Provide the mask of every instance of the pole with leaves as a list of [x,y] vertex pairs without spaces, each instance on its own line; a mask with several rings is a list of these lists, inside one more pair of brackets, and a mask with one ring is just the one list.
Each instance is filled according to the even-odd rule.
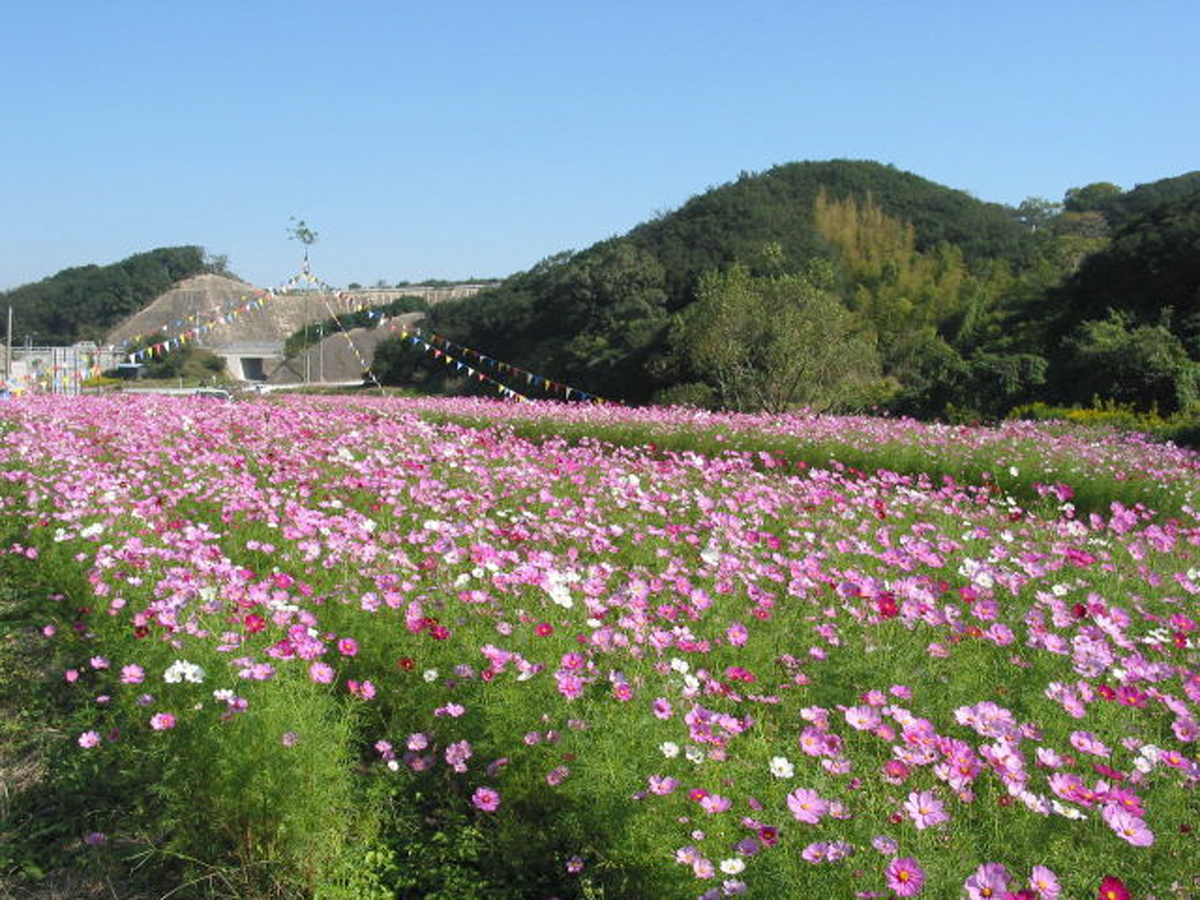
[[[318,241],[318,233],[309,227],[306,222],[293,216],[288,218],[290,223],[288,230],[289,240],[295,240],[304,245],[304,259],[302,270],[305,275],[309,275],[309,247]],[[305,299],[304,331],[305,361],[305,373],[304,382],[307,387],[310,381],[311,357],[308,353],[311,321],[309,297],[306,290]]]

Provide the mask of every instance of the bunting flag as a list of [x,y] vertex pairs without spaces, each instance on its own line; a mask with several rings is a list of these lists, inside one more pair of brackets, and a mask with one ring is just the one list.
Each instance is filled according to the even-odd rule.
[[[217,308],[204,313],[196,313],[162,327],[161,331],[168,332],[172,326],[182,329],[172,337],[152,343],[128,354],[128,362],[134,363],[161,357],[170,351],[207,333],[221,324],[231,324],[243,315],[261,308],[280,294],[302,286],[309,286],[321,292],[321,299],[329,315],[345,338],[365,374],[377,388],[382,388],[371,367],[365,360],[330,302],[330,296],[345,306],[343,313],[358,313],[368,309],[367,302],[335,288],[311,273],[306,264],[300,272],[277,287],[258,291],[253,297],[242,297],[240,305],[232,308]],[[613,402],[604,398],[502,361],[434,334],[391,319],[387,324],[388,329],[439,359],[480,382],[493,384],[501,396],[523,402],[530,402],[529,398],[483,370],[523,381],[526,386],[561,395],[563,399],[602,404]],[[122,347],[145,340],[147,335],[138,335],[123,342]],[[383,318],[383,311],[373,310],[367,312],[370,318]]]
[[365,361],[349,332],[342,324],[338,316],[326,298],[328,294],[323,294],[322,298],[325,306],[338,330],[344,337],[350,349],[359,363],[361,371],[370,379],[376,388],[383,392],[383,388],[374,373],[370,364]]
[[495,384],[500,394],[528,402],[530,398],[519,393],[497,379],[484,373],[482,369],[486,368],[498,374],[524,380],[526,385],[536,387],[548,392],[559,394],[565,399],[601,404],[613,402],[599,396],[531,372],[451,341],[434,333],[425,332],[415,326],[392,322],[388,324],[389,330],[398,331],[401,338],[431,354],[434,359],[443,359],[447,365],[454,364],[458,371],[465,371],[467,377]]
[[[258,291],[252,296],[241,296],[239,305],[232,307],[220,307],[196,313],[163,325],[157,332],[166,333],[175,332],[174,336],[163,340],[155,340],[144,347],[128,354],[128,362],[135,363],[150,358],[156,358],[183,344],[197,339],[222,324],[232,324],[244,315],[262,308],[280,295],[306,284],[332,295],[347,308],[343,312],[361,312],[369,306],[364,300],[354,298],[347,292],[338,290],[304,270],[276,287]],[[117,346],[126,347],[156,337],[157,333],[134,335]],[[337,316],[330,308],[328,298],[323,297],[323,302],[335,320]]]

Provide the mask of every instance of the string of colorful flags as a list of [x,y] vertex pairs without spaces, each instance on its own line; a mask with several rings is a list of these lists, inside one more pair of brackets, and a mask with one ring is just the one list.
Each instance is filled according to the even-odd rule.
[[371,366],[363,357],[350,334],[349,330],[344,327],[340,319],[328,301],[327,295],[322,295],[323,304],[339,331],[344,337],[349,347],[359,364],[361,370],[382,393],[383,388],[374,373]]
[[[323,292],[322,300],[330,316],[346,339],[363,371],[378,388],[379,382],[330,303],[329,295],[346,305],[346,312],[358,313],[368,309],[368,303],[330,285],[312,274],[306,266],[278,287],[258,291],[254,297],[242,297],[240,305],[230,308],[220,308],[190,315],[173,323],[176,327],[197,322],[171,338],[150,344],[128,354],[128,362],[133,363],[164,356],[171,351],[206,334],[222,324],[231,324],[247,313],[260,309],[280,294],[304,285]],[[493,384],[500,396],[528,403],[529,398],[484,370],[524,380],[525,384],[553,394],[561,394],[564,399],[603,404],[611,402],[600,396],[510,364],[471,348],[452,342],[441,336],[392,319],[386,326],[412,345],[420,347],[438,359],[482,383]],[[137,335],[122,342],[122,347],[145,340],[146,335]],[[383,318],[382,311],[368,311],[369,318]]]
[[536,387],[551,393],[561,393],[564,399],[604,404],[612,402],[604,398],[502,361],[473,349],[453,342],[439,335],[423,331],[415,326],[393,323],[388,324],[389,330],[398,331],[402,339],[431,353],[435,358],[439,358],[480,381],[494,383],[501,394],[506,393],[525,401],[529,399],[460,358],[456,358],[452,353],[457,354],[461,357],[474,357],[479,367],[486,367],[498,373],[524,380],[527,386]]
[[[369,305],[363,301],[356,301],[346,292],[337,290],[314,276],[305,269],[277,287],[257,291],[254,297],[241,296],[241,304],[233,307],[219,308],[195,313],[162,326],[160,331],[166,331],[172,327],[180,328],[187,323],[194,323],[171,338],[153,343],[128,354],[128,361],[132,363],[141,362],[148,358],[157,358],[211,331],[222,324],[231,324],[245,314],[262,308],[268,300],[276,300],[278,294],[292,290],[302,285],[309,285],[332,294],[341,302],[349,304],[349,311],[360,312]],[[125,340],[118,346],[128,346],[145,340],[149,335],[139,334]]]

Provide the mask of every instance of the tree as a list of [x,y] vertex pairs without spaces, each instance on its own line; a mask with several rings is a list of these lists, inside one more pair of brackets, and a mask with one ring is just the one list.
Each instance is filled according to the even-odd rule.
[[801,405],[820,410],[855,407],[879,385],[879,361],[873,338],[828,290],[831,271],[828,266],[816,266],[801,275],[756,276],[740,263],[723,272],[709,272],[701,278],[697,302],[687,310],[677,333],[693,369],[710,382],[723,406],[743,411],[762,410],[778,413]]
[[1104,213],[1111,207],[1124,192],[1119,186],[1109,182],[1096,182],[1083,187],[1069,189],[1066,193],[1064,200],[1064,206],[1067,211],[1076,212],[1098,211]]
[[1025,199],[1017,208],[1017,220],[1032,232],[1037,232],[1049,224],[1063,209],[1062,204],[1056,203],[1045,198],[1032,196]]
[[303,219],[298,219],[289,216],[289,220],[292,224],[288,228],[289,240],[296,240],[305,246],[304,259],[307,264],[308,258],[308,248],[317,242],[318,238],[318,233],[310,228]]
[[69,343],[83,339],[102,341],[106,332],[123,319],[141,309],[181,280],[213,269],[203,249],[197,245],[154,249],[106,266],[86,265],[63,270],[47,279],[0,293],[4,305],[12,305],[18,335],[38,335],[38,340],[50,343]]
[[1065,342],[1067,377],[1062,384],[1069,392],[1068,399],[1084,403],[1094,396],[1134,405],[1143,409],[1156,408],[1165,414],[1193,406],[1198,400],[1198,365],[1189,358],[1182,341],[1163,325],[1143,325],[1131,328],[1128,316],[1111,311],[1107,319],[1084,322]]

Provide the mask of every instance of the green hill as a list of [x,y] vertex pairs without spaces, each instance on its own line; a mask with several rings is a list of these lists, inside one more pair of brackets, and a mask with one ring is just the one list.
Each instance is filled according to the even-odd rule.
[[222,268],[222,263],[209,261],[203,249],[195,245],[154,249],[106,266],[88,265],[67,269],[40,281],[0,293],[0,306],[12,305],[15,337],[29,336],[36,344],[62,345],[81,340],[101,340],[104,334],[123,319],[143,308],[181,279]]
[[[433,308],[428,325],[458,343],[593,393],[637,403],[656,399],[751,407],[777,372],[801,386],[795,391],[770,390],[772,405],[819,402],[836,408],[879,407],[914,415],[997,416],[1023,402],[1072,396],[1052,380],[1073,377],[1071,360],[1081,361],[1078,327],[1105,314],[1112,294],[1101,282],[1121,285],[1121,307],[1141,310],[1156,302],[1147,295],[1170,283],[1178,336],[1200,335],[1186,267],[1191,218],[1174,216],[1170,259],[1153,258],[1153,239],[1130,231],[1151,229],[1168,208],[1197,196],[1200,172],[1155,182],[1126,192],[1105,182],[1069,191],[1062,205],[1032,197],[1018,209],[994,204],[880,163],[841,161],[791,163],[708,190],[674,211],[579,252],[558,254],[474,297]],[[826,354],[819,378],[853,380],[853,390],[804,391],[816,370],[782,362],[790,354],[817,352],[797,331],[816,312],[839,323],[824,339],[841,341],[857,355],[839,368],[837,352]],[[428,365],[418,352],[389,348],[383,351],[387,378],[400,382],[453,380],[453,369]],[[1146,406],[1163,394],[1136,386],[1108,393]],[[1144,267],[1167,265],[1171,272],[1148,281],[1135,258],[1145,254]],[[1111,245],[1115,272],[1087,260]],[[756,391],[730,390],[730,379],[759,385]],[[1173,344],[1165,354],[1180,363]]]
[[587,390],[640,403],[697,374],[681,370],[669,337],[673,316],[693,303],[701,274],[742,261],[752,265],[768,246],[778,255],[783,273],[800,273],[815,260],[827,260],[835,267],[840,295],[852,307],[867,275],[843,264],[848,251],[817,217],[819,197],[828,207],[853,202],[852,216],[882,214],[886,221],[909,229],[900,238],[909,257],[943,258],[943,269],[957,267],[961,273],[988,273],[998,262],[1006,272],[1030,267],[1037,254],[1037,240],[1012,209],[989,203],[883,164],[854,161],[788,163],[757,175],[744,174],[735,181],[692,198],[678,210],[575,254],[559,254],[471,299],[437,307],[431,315],[431,326],[461,343],[482,348],[524,368],[547,373]]

